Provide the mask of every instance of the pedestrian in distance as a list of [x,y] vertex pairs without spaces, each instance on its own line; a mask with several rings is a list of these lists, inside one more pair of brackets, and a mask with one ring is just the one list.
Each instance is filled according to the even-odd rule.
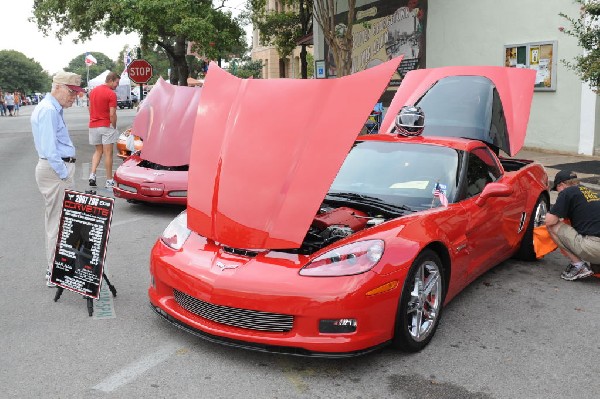
[[2,116],[6,116],[6,112],[7,110],[5,106],[4,94],[1,89],[0,92],[0,115]]
[[21,96],[19,92],[15,90],[14,95],[14,105],[15,105],[13,114],[15,115],[13,116],[18,116],[21,103]]
[[112,168],[114,143],[117,142],[119,135],[117,128],[117,97],[114,89],[119,85],[120,77],[116,72],[111,72],[106,75],[105,83],[91,90],[89,94],[89,112],[90,116],[89,127],[89,143],[95,146],[95,151],[92,157],[91,170],[89,181],[89,186],[97,186],[96,181],[96,170],[103,156],[107,179],[105,185],[106,188],[111,189],[114,185]]
[[[545,217],[545,223],[551,237],[559,247],[564,255],[571,261],[565,271],[561,273],[561,278],[571,281],[594,275],[590,264],[600,264],[600,198],[597,193],[580,184],[576,174],[567,170],[561,170],[556,175],[552,189],[558,191],[557,200]],[[569,220],[570,224],[565,223],[565,219]]]
[[39,157],[35,172],[36,181],[40,192],[44,198],[45,210],[46,254],[47,259],[46,284],[50,287],[56,286],[50,282],[50,273],[52,269],[58,235],[60,218],[65,189],[74,189],[75,160],[76,151],[63,117],[63,110],[72,106],[78,92],[84,91],[80,86],[81,78],[78,74],[62,71],[54,75],[50,94],[44,97],[35,108],[31,116],[31,124],[35,148]]
[[4,100],[10,116],[14,116],[15,99],[13,94],[11,92],[7,92],[4,97]]

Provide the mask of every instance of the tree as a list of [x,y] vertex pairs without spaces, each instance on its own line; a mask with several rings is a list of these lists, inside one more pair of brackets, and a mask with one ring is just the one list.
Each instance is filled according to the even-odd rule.
[[[276,49],[280,58],[280,77],[285,77],[285,59],[292,54],[300,38],[312,33],[312,20],[313,0],[281,0],[280,3],[285,10],[280,11],[267,9],[267,0],[249,0],[247,16],[258,30],[260,34],[260,40],[262,45],[273,45]],[[302,78],[308,78],[307,57],[306,44],[302,44],[300,56],[301,64],[301,74]]]
[[229,72],[238,77],[243,78],[260,78],[262,71],[262,61],[258,60],[252,60],[250,57],[246,56],[239,61],[235,61],[235,71],[231,67]]
[[336,68],[336,76],[341,77],[351,73],[352,65],[352,50],[353,44],[352,33],[352,29],[355,19],[356,0],[348,0],[348,10],[345,24],[335,24],[335,16],[338,12],[336,0],[314,0],[314,15],[315,19],[320,26],[323,32],[325,40],[332,52]]
[[175,0],[165,1],[143,0],[35,0],[32,19],[37,25],[39,30],[45,34],[51,33],[54,26],[58,28],[54,35],[61,40],[65,35],[73,32],[79,35],[75,41],[83,41],[90,38],[94,33],[102,32],[107,35],[114,34],[136,32],[140,34],[142,48],[146,51],[157,45],[163,49],[169,60],[171,72],[170,83],[185,85],[189,74],[189,67],[186,57],[189,43],[193,43],[196,51],[216,60],[245,48],[244,33],[239,21],[232,18],[231,13],[214,8],[211,0]]
[[0,50],[0,87],[4,91],[19,91],[24,93],[39,92],[46,92],[50,90],[51,84],[51,79],[48,73],[44,71],[40,64],[22,53],[14,50]]
[[93,78],[101,74],[106,70],[117,72],[115,69],[115,62],[110,59],[109,57],[102,53],[98,52],[89,52],[96,59],[97,63],[89,67],[89,75],[88,72],[88,68],[85,62],[86,53],[83,53],[71,60],[65,69],[65,71],[76,73],[82,77],[82,82],[86,82],[88,78]]
[[577,19],[570,17],[563,13],[558,14],[571,23],[572,29],[558,28],[566,34],[575,37],[578,41],[579,45],[584,49],[584,54],[576,57],[573,62],[562,60],[567,67],[575,71],[582,81],[587,82],[594,91],[600,92],[600,3],[596,0],[574,0],[581,5],[580,14]]

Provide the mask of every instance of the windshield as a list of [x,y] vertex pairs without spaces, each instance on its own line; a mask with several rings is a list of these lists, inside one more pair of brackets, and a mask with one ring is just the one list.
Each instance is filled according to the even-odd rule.
[[359,141],[354,144],[330,189],[329,194],[349,193],[378,198],[385,202],[395,206],[407,206],[416,210],[439,206],[440,202],[433,194],[437,184],[451,203],[456,191],[459,151],[449,148],[432,145],[367,141]]

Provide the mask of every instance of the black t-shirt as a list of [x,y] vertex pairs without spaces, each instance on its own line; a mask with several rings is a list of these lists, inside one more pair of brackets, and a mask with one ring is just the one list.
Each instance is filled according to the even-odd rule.
[[566,218],[570,219],[572,227],[581,235],[590,235],[600,237],[600,198],[597,193],[582,185],[572,186],[566,188],[559,193],[556,202],[550,210],[550,213],[561,218]]

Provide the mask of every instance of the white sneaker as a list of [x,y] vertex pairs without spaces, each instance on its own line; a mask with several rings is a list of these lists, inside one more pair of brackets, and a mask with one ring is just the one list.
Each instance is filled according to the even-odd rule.
[[96,185],[96,175],[94,173],[90,173],[89,180],[89,185],[95,187]]
[[105,188],[110,189],[112,189],[115,185],[115,181],[112,179],[106,181]]

